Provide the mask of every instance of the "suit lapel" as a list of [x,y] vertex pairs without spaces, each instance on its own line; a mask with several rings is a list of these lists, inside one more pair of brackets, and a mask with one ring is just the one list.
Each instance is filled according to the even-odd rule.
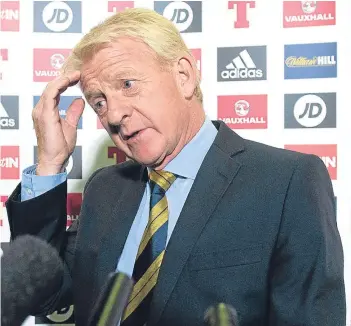
[[[103,223],[99,228],[99,251],[98,266],[99,270],[98,275],[98,283],[100,286],[105,283],[108,274],[116,270],[118,259],[121,254],[129,232],[138,210],[144,192],[147,179],[146,180],[145,168],[141,167],[139,179],[126,176],[127,180],[125,183],[118,185],[118,191],[122,192],[118,197],[117,201],[111,198],[111,202],[115,202],[111,215],[104,217]],[[112,194],[116,195],[114,191]]]
[[214,123],[219,129],[217,136],[205,158],[198,173],[191,190],[180,215],[166,250],[166,254],[163,261],[154,294],[154,298],[152,303],[150,320],[148,325],[152,326],[157,324],[167,303],[181,273],[198,238],[217,205],[240,168],[240,163],[231,157],[244,149],[242,139],[221,123]]

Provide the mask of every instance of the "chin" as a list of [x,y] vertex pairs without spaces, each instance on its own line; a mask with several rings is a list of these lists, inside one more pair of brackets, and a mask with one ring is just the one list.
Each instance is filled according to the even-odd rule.
[[151,158],[135,158],[135,160],[139,163],[148,167],[153,168],[159,165],[162,161],[158,161],[156,158],[156,160]]
[[167,155],[167,143],[159,136],[151,139],[147,139],[133,148],[130,148],[130,152],[134,160],[141,164],[149,167],[153,167],[161,165]]
[[134,156],[134,160],[143,165],[147,166],[151,168],[159,166],[163,162],[164,158],[164,155],[161,155],[161,153],[155,153],[152,155],[151,156],[149,152],[147,156],[145,152],[145,155],[138,155]]

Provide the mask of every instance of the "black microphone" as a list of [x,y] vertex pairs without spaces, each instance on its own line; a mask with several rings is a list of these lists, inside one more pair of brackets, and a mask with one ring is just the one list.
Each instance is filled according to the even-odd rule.
[[90,326],[116,326],[120,320],[128,303],[129,298],[133,288],[134,283],[132,279],[125,274],[119,272],[115,272],[110,274],[105,285],[101,291],[99,296],[95,304],[90,318],[88,324]]
[[59,290],[62,282],[63,272],[63,264],[56,250],[46,242],[36,237],[28,235],[24,235],[16,238],[3,253],[1,260],[1,326],[20,326],[26,318],[52,295]]
[[221,303],[220,303],[215,306],[212,306],[207,309],[204,316],[205,325],[208,326],[239,326],[238,316],[237,313],[236,309],[231,306],[227,304]]

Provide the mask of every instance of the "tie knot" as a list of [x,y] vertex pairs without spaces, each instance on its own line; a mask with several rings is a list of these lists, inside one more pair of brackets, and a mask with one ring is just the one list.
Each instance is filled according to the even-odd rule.
[[[149,174],[150,184],[152,192],[157,191],[156,189],[158,188],[158,192],[161,192],[160,191],[165,193],[176,179],[176,177],[173,173],[161,170],[162,171],[158,171],[152,170]],[[156,184],[159,187],[155,187]]]

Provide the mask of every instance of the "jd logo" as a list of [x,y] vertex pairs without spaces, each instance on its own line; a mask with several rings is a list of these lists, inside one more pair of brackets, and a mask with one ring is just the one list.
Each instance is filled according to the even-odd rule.
[[327,112],[327,108],[325,103],[322,98],[315,95],[305,95],[299,99],[296,103],[294,107],[294,114],[295,118],[302,126],[307,127],[315,127],[321,124],[324,120],[326,116]]
[[185,32],[189,33],[194,32],[202,32],[202,1],[154,1],[154,10],[162,15],[174,23],[180,32]]
[[164,11],[164,16],[173,22],[178,28],[180,32],[187,30],[191,24],[193,20],[193,12],[191,8],[187,3],[183,2],[173,2],[166,7]]
[[[67,178],[70,179],[82,179],[82,147],[80,146],[76,146],[66,165],[65,166],[67,173]],[[35,146],[34,149],[34,163],[37,163],[38,159],[37,152],[37,146]]]
[[80,33],[82,28],[81,27],[82,24],[81,19],[81,1],[34,1],[34,32],[53,32],[58,33],[62,32],[71,33]]
[[314,94],[285,94],[285,128],[336,128],[336,93],[316,93]]
[[69,28],[73,21],[73,14],[72,10],[66,3],[62,2],[51,2],[44,8],[43,13],[43,20],[47,28],[55,32],[62,32]]

